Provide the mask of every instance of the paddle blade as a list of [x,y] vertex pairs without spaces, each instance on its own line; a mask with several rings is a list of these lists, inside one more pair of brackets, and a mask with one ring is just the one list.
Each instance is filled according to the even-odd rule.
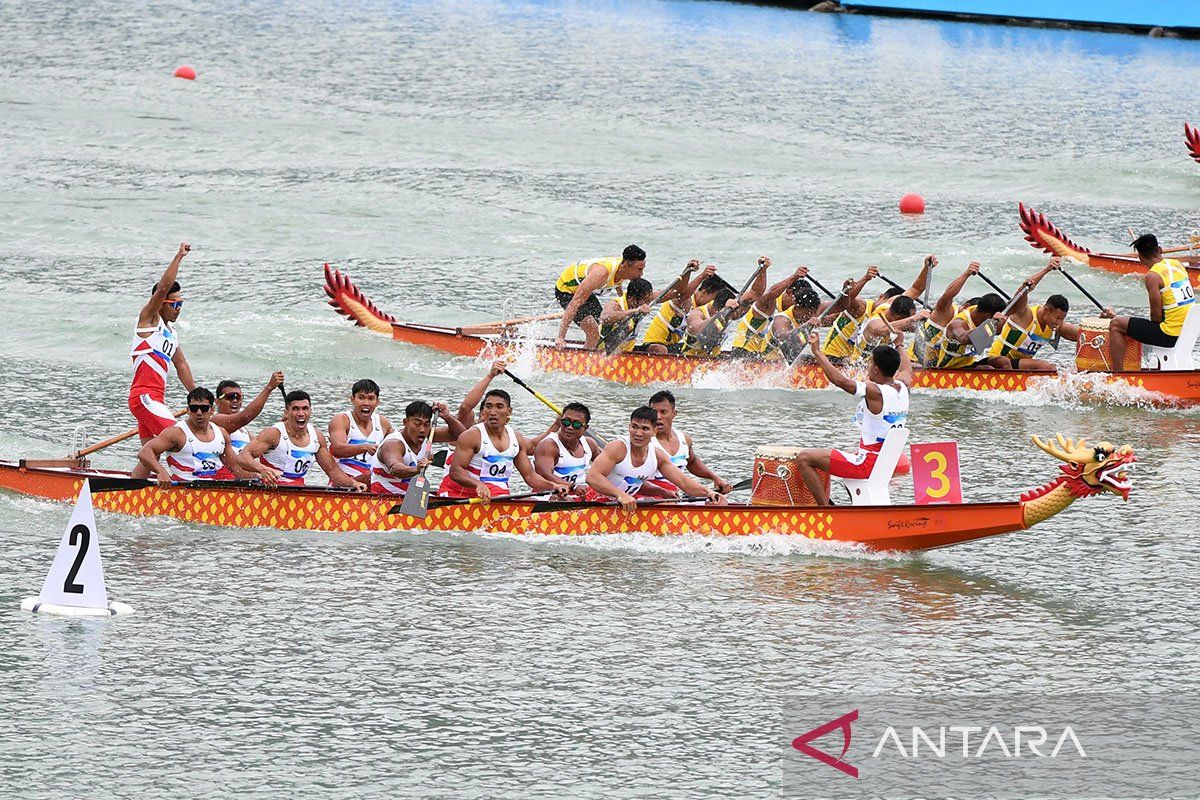
[[430,497],[430,481],[422,472],[411,480],[407,491],[400,506],[399,513],[416,518],[424,519],[427,515]]
[[449,449],[444,449],[434,453],[431,460],[431,464],[439,468],[444,467],[448,457]]
[[991,346],[995,338],[995,334],[994,321],[988,320],[981,325],[972,330],[969,336],[971,344],[977,353],[986,353]]

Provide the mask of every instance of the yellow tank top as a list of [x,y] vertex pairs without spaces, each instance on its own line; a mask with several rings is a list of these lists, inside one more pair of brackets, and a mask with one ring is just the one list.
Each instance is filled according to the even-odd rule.
[[822,344],[822,350],[829,358],[847,358],[854,354],[859,332],[862,326],[875,310],[875,301],[867,300],[864,312],[861,316],[855,316],[848,310],[843,310],[835,319]]
[[[981,354],[977,354],[970,343],[962,344],[948,336],[943,328],[939,343],[940,354],[935,366],[942,369],[956,369],[970,366],[980,359]],[[975,306],[967,306],[955,314],[954,319],[962,320],[966,323],[968,330],[973,330],[976,326],[971,318],[971,312]]]
[[[888,344],[891,340],[891,334],[886,329],[882,337],[867,338],[866,327],[873,318],[885,319],[890,306],[890,299],[875,304],[872,310],[863,321],[853,343],[854,347],[851,359],[856,361],[864,359],[868,351],[881,344]],[[909,345],[910,359],[912,351],[912,344],[911,339]]]
[[[719,343],[715,346],[706,350],[699,347],[694,334],[688,333],[685,339],[685,343],[683,349],[683,355],[690,357],[716,357],[720,355],[720,347]],[[698,307],[704,319],[707,320],[711,318],[714,312],[713,303],[711,300],[710,302]]]
[[1163,320],[1159,325],[1163,333],[1169,336],[1179,336],[1188,313],[1194,301],[1194,292],[1186,270],[1179,261],[1172,259],[1164,259],[1152,267],[1151,271],[1161,277],[1164,287],[1161,291],[1163,310]]
[[606,283],[600,288],[611,287],[617,285],[616,272],[622,260],[621,256],[615,256],[582,260],[569,266],[562,271],[556,282],[556,290],[572,295],[584,280],[589,269],[592,265],[598,263],[604,265],[608,271]]
[[761,354],[766,352],[769,346],[771,322],[774,314],[763,315],[756,306],[752,306],[738,322],[732,347],[748,352]]
[[[612,352],[617,353],[631,352],[635,344],[634,337],[630,335],[632,331],[633,317],[626,317],[612,323],[607,323],[601,326],[601,341],[607,341],[610,336],[625,340]],[[623,294],[614,299],[623,312],[629,310],[627,295]]]
[[649,325],[643,338],[643,344],[654,344],[673,345],[683,341],[686,328],[686,313],[678,309],[673,302],[661,304]]
[[1039,322],[1038,316],[1041,305],[1031,305],[1030,309],[1033,315],[1033,319],[1028,329],[1022,328],[1011,321],[1007,321],[994,341],[988,352],[988,356],[999,356],[1011,358],[1032,358],[1044,344],[1048,344],[1055,334],[1052,328]]

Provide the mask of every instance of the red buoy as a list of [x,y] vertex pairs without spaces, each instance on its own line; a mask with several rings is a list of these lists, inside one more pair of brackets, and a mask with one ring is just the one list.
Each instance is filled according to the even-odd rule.
[[901,213],[908,214],[923,214],[925,210],[925,202],[923,197],[914,193],[910,193],[903,196],[899,203],[899,209]]
[[195,80],[196,76],[195,70],[191,66],[183,65],[177,68],[174,73],[174,77],[190,80]]

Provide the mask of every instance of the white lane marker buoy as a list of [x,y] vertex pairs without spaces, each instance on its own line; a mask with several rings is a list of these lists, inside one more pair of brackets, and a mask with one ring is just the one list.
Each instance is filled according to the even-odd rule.
[[59,544],[54,560],[38,597],[25,598],[21,603],[21,609],[30,612],[69,616],[110,616],[132,613],[134,609],[127,604],[108,600],[104,579],[89,481],[84,480],[76,505]]

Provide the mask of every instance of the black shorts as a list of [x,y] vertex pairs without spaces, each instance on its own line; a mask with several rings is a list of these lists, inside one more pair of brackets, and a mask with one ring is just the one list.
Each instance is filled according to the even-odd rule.
[[1162,330],[1160,325],[1144,318],[1130,317],[1128,325],[1128,333],[1129,337],[1148,345],[1164,348],[1170,348],[1175,346],[1178,337],[1165,334]]
[[[573,320],[576,323],[580,323],[584,319],[588,317],[594,317],[598,324],[602,311],[602,306],[595,294],[591,294],[580,307]],[[565,310],[573,298],[574,294],[563,292],[555,288],[555,297],[560,306]]]

